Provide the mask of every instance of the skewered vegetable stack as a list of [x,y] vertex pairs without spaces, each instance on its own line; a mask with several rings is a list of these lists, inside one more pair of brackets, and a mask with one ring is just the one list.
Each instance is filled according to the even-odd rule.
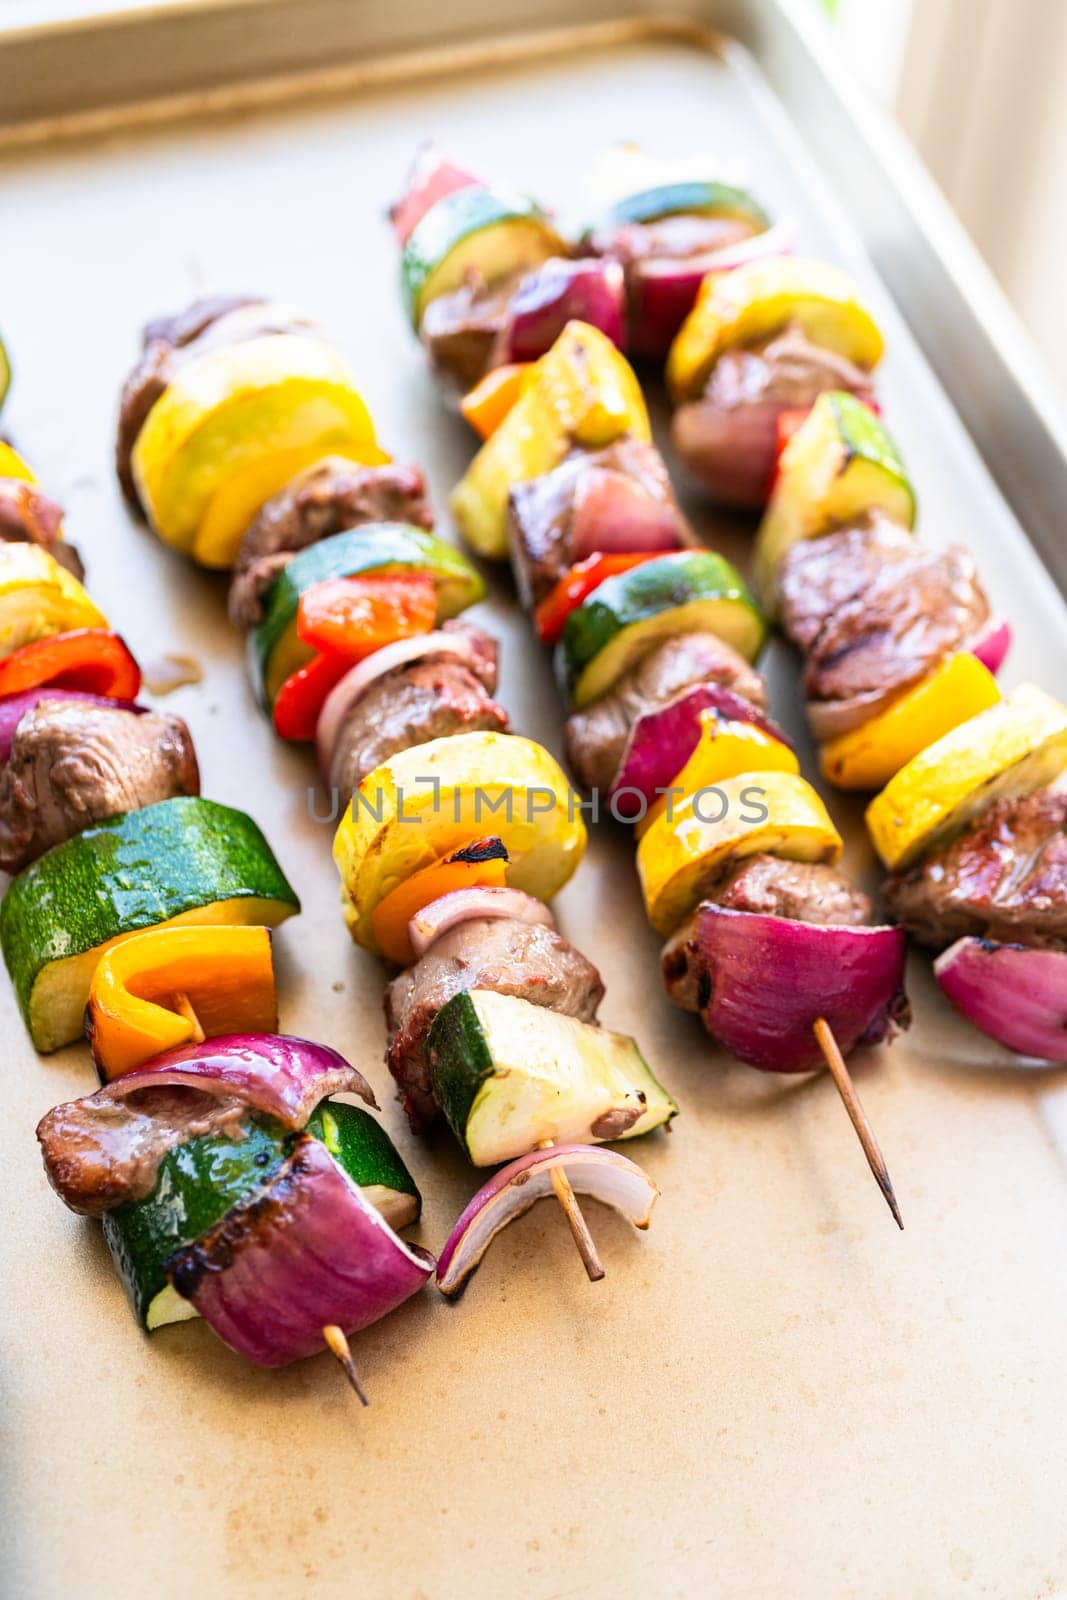
[[9,508],[0,555],[4,650],[0,666],[0,845],[5,867],[18,873],[0,906],[0,941],[33,1041],[43,1051],[74,1041],[85,1026],[104,1089],[48,1112],[37,1129],[50,1181],[70,1209],[99,1218],[137,1318],[147,1330],[201,1314],[228,1344],[254,1361],[276,1366],[324,1348],[324,1327],[362,1328],[416,1291],[432,1273],[433,1261],[393,1231],[418,1217],[418,1192],[383,1130],[367,1112],[329,1098],[349,1090],[374,1103],[364,1079],[331,1049],[279,1035],[270,930],[300,906],[261,832],[246,814],[200,798],[198,766],[189,730],[181,719],[136,704],[142,678],[135,659],[55,552],[70,553],[60,536],[60,510],[39,494],[23,461],[4,446],[0,497]]
[[[701,1012],[711,1033],[742,1059],[771,1070],[806,1070],[822,1059],[812,1026],[821,1016],[846,1050],[887,1037],[903,1019],[903,938],[897,929],[870,927],[870,903],[835,871],[842,843],[817,794],[800,776],[794,752],[767,713],[764,686],[751,666],[765,639],[764,619],[737,572],[713,552],[694,549],[657,452],[647,440],[647,415],[624,357],[604,346],[597,332],[573,323],[532,372],[524,392],[476,458],[452,500],[463,528],[481,529],[487,509],[503,517],[520,595],[534,608],[540,637],[555,646],[557,674],[572,707],[566,743],[573,773],[616,815],[640,824],[638,862],[649,918],[668,942],[663,957],[668,990],[677,1004]],[[605,446],[590,449],[554,398],[569,387],[581,391],[587,413],[612,412],[616,434]],[[535,469],[529,471],[532,415],[540,418]],[[630,410],[609,404],[625,394]]]
[[[275,332],[292,314],[267,305],[214,301],[148,329],[145,356],[125,387],[119,453],[160,532],[161,501],[155,486],[187,471],[173,453],[174,430],[157,419],[180,411],[195,446],[193,468],[213,483],[195,525],[180,497],[171,506],[187,530],[186,549],[204,559],[205,530],[227,526],[231,617],[247,630],[249,667],[260,699],[281,737],[315,742],[324,781],[348,806],[334,841],[347,921],[355,941],[403,969],[387,990],[388,1060],[409,1117],[419,1127],[443,1113],[475,1166],[522,1160],[513,1187],[504,1174],[464,1224],[465,1243],[446,1253],[445,1290],[458,1288],[505,1214],[523,1209],[561,1165],[575,1188],[599,1194],[644,1224],[656,1189],[630,1162],[582,1145],[640,1135],[667,1121],[676,1108],[649,1071],[633,1040],[601,1029],[595,1019],[603,988],[595,968],[558,934],[547,904],[569,878],[585,850],[585,832],[574,797],[559,766],[536,744],[508,733],[508,716],[492,698],[497,676],[496,641],[457,615],[485,592],[477,572],[458,551],[435,538],[421,473],[385,462],[368,422],[338,452],[325,440],[316,459],[304,459],[292,442],[316,407],[303,376],[294,397],[286,363],[307,374],[306,336]],[[245,436],[246,418],[271,417],[266,447]],[[292,450],[299,469],[288,483],[275,484],[275,463]],[[332,396],[339,359],[330,351],[315,358]],[[333,399],[348,416],[367,416],[355,393]],[[268,491],[249,509],[252,483]],[[170,380],[155,393],[160,368]],[[219,462],[210,452],[229,440]]]

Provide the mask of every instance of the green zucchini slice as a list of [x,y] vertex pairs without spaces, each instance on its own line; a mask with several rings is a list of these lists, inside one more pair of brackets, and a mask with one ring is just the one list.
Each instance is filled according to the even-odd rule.
[[197,797],[179,797],[98,823],[47,852],[14,879],[0,905],[0,946],[28,1029],[36,1048],[44,1054],[80,1038],[92,974],[105,948],[146,928],[178,924],[275,926],[300,910],[300,904],[259,827],[242,811]]
[[[273,1120],[249,1114],[241,1138],[229,1133],[200,1137],[169,1151],[162,1161],[152,1194],[104,1214],[104,1235],[138,1321],[147,1331],[198,1315],[194,1307],[171,1287],[166,1268],[172,1254],[217,1225],[232,1207],[245,1201],[253,1190],[271,1176],[288,1154],[293,1138]],[[417,1221],[422,1203],[415,1183],[384,1129],[365,1109],[332,1101],[321,1104],[308,1123],[308,1131],[323,1142],[342,1168],[395,1230]]]
[[762,232],[771,227],[772,219],[748,191],[717,181],[681,180],[653,186],[630,194],[611,205],[595,227],[601,228],[632,224],[644,224],[681,214],[700,214],[718,217],[735,217],[751,222],[754,232]]
[[282,682],[312,659],[315,651],[298,638],[296,628],[298,604],[302,593],[321,582],[377,570],[429,572],[436,584],[438,601],[437,622],[453,617],[485,596],[485,582],[461,551],[423,530],[397,522],[363,526],[325,539],[297,554],[281,572],[267,595],[262,621],[248,635],[249,668],[257,694],[269,711]]
[[691,550],[672,553],[605,580],[568,616],[556,654],[557,674],[574,707],[580,709],[607,691],[628,669],[661,640],[686,632],[709,632],[726,641],[750,661],[756,658],[766,638],[766,623],[742,579],[730,563],[713,551]]
[[547,259],[569,253],[542,209],[528,197],[505,196],[476,184],[444,196],[424,215],[407,240],[401,257],[401,284],[405,307],[417,331],[429,301],[460,288],[472,270],[488,283],[536,266]]
[[434,1095],[474,1166],[492,1166],[527,1153],[544,1140],[588,1143],[640,1136],[669,1121],[678,1107],[655,1079],[633,1038],[563,1015],[519,997],[474,988],[457,995],[439,1011],[429,1035],[430,1072]]
[[799,540],[815,538],[877,509],[906,528],[915,526],[916,498],[896,445],[877,416],[852,394],[834,390],[821,395],[784,452],[776,484],[758,533],[755,551],[755,569],[758,592],[768,615],[775,616],[778,603],[778,573],[788,549]]

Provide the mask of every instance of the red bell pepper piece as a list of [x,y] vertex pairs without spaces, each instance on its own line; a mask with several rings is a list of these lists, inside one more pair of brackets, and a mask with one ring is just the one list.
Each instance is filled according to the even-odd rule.
[[570,568],[557,582],[553,589],[536,607],[535,618],[538,635],[546,645],[557,641],[571,612],[606,579],[662,556],[666,552],[660,551],[636,553],[593,554]]
[[141,672],[134,657],[120,636],[105,629],[82,629],[53,635],[20,647],[0,663],[0,695],[7,695],[46,685],[75,689],[110,698],[129,700],[135,699],[141,687]]
[[300,598],[297,616],[297,634],[304,642],[325,653],[334,653],[354,662],[390,642],[428,631],[434,625],[436,614],[436,592],[433,578],[426,572],[398,574],[381,573],[327,580],[312,586]]
[[274,727],[279,736],[287,740],[307,742],[314,739],[319,716],[327,696],[353,664],[351,660],[336,654],[319,654],[284,681],[275,698],[273,708]]

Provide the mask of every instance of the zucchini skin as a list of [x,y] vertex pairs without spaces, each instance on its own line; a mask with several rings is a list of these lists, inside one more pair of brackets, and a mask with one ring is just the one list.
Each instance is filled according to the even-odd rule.
[[468,1155],[466,1128],[473,1104],[483,1083],[494,1075],[495,1067],[474,1005],[467,991],[455,995],[438,1013],[429,1033],[427,1044],[434,1095],[455,1136]]
[[[160,1164],[156,1184],[150,1196],[113,1209],[103,1217],[104,1235],[133,1310],[143,1329],[153,1300],[167,1287],[169,1260],[179,1248],[193,1244],[278,1170],[299,1137],[272,1119],[250,1112],[242,1124],[243,1137],[220,1133],[194,1139],[169,1151]],[[322,1142],[347,1175],[362,1187],[382,1186],[413,1197],[418,1215],[422,1200],[412,1177],[382,1126],[365,1109],[340,1102],[323,1102],[310,1117],[306,1131]]]
[[30,1004],[36,979],[44,967],[94,948],[123,933],[156,926],[192,908],[224,900],[251,898],[282,902],[299,911],[300,903],[258,825],[245,812],[199,797],[178,797],[98,823],[48,851],[15,878],[0,903],[0,945],[27,1027],[31,1026]]

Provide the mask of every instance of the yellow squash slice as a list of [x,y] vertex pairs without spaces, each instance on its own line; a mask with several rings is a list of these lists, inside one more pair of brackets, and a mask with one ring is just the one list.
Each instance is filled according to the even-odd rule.
[[334,856],[342,881],[342,899],[349,931],[360,946],[379,953],[371,919],[381,901],[414,873],[434,864],[478,837],[499,836],[509,852],[506,883],[547,902],[564,886],[582,858],[587,838],[576,795],[558,764],[538,743],[517,736],[491,732],[474,732],[441,738],[402,752],[367,775],[356,791],[335,835]]
[[872,842],[886,867],[893,871],[907,868],[926,851],[967,827],[980,811],[996,799],[1026,795],[1049,784],[1067,768],[1067,708],[1034,685],[1024,685],[989,709],[954,728],[905,765],[870,804],[865,815]]
[[799,773],[799,765],[795,754],[785,743],[752,724],[721,718],[709,707],[700,714],[701,732],[699,741],[685,765],[673,780],[672,786],[677,792],[674,796],[661,795],[636,826],[635,831],[639,839],[667,811],[669,798],[673,817],[680,801],[702,789],[756,770]]
[[61,632],[108,627],[106,618],[91,600],[80,582],[40,546],[28,543],[0,543],[0,659],[25,645]]
[[644,834],[637,848],[637,864],[649,920],[657,932],[666,937],[694,910],[707,886],[736,861],[760,852],[802,862],[836,862],[843,843],[816,791],[798,774],[780,771],[751,771],[691,794],[673,806],[671,817],[664,813]]
[[599,450],[627,433],[647,442],[651,437],[648,414],[638,381],[627,361],[603,333],[585,323],[570,322],[548,352],[535,365],[516,402],[479,451],[451,497],[452,510],[464,539],[480,555],[499,560],[507,557],[507,502],[511,487],[554,469],[574,446]]
[[132,453],[133,474],[146,512],[159,537],[208,567],[231,567],[242,537],[261,505],[303,468],[332,453],[371,465],[388,459],[376,444],[372,418],[341,357],[325,342],[308,334],[272,334],[211,350],[185,364],[149,414]]

